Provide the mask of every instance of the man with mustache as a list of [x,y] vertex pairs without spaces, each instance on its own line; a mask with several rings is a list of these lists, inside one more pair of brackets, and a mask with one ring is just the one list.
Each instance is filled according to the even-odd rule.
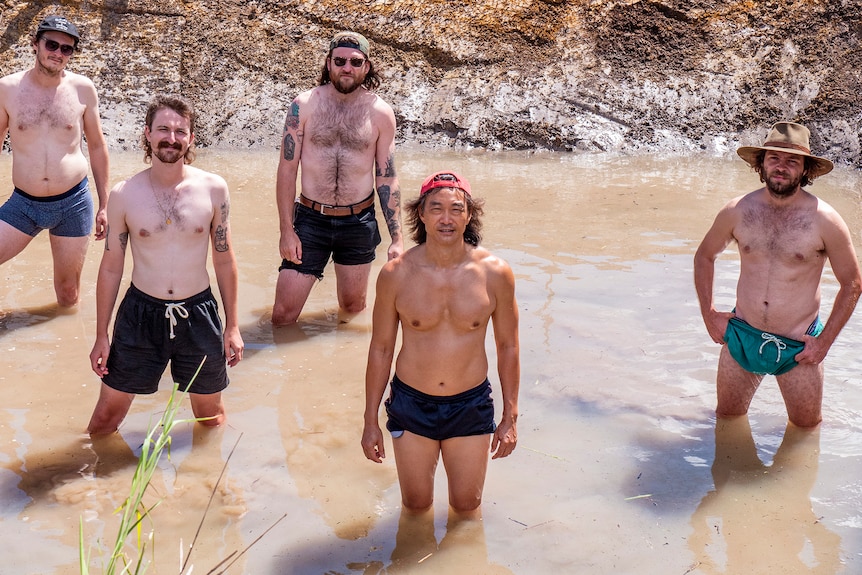
[[[396,120],[392,108],[373,92],[380,80],[369,57],[369,40],[356,32],[341,32],[332,37],[318,87],[302,93],[292,102],[285,121],[283,141],[277,174],[276,195],[280,225],[280,266],[271,321],[275,325],[295,324],[316,280],[322,279],[324,269],[331,257],[334,262],[339,307],[344,321],[365,308],[368,282],[376,247],[381,241],[374,208],[375,189],[391,239],[387,256],[391,261],[403,252],[400,212],[400,191],[394,160]],[[297,198],[297,175],[301,178],[301,192]]]
[[[12,177],[14,191],[0,209],[0,265],[22,252],[42,230],[49,230],[54,272],[53,283],[58,305],[65,307],[75,306],[80,298],[80,279],[91,232],[95,221],[95,239],[104,240],[108,186],[109,157],[100,122],[97,93],[93,82],[84,76],[67,71],[66,67],[79,45],[80,35],[76,26],[64,17],[52,15],[43,19],[38,26],[31,45],[36,57],[31,69],[0,78],[0,143],[9,131],[13,154]],[[95,211],[88,181],[90,167],[98,198],[98,207]],[[88,158],[82,151],[82,136],[86,137]]]
[[[114,186],[108,211],[107,236],[97,282],[97,335],[90,357],[92,370],[102,379],[101,393],[87,429],[93,435],[115,432],[129,410],[135,394],[153,394],[169,361],[174,382],[189,392],[193,413],[206,426],[219,426],[226,418],[221,392],[228,384],[226,365],[234,366],[241,360],[244,346],[237,323],[237,266],[232,248],[229,220],[230,203],[227,184],[222,177],[190,166],[194,158],[194,109],[179,97],[158,96],[147,109],[143,138],[144,160],[153,166]],[[111,342],[107,330],[122,279],[127,244],[131,245],[133,264],[131,284],[118,310]],[[212,260],[225,315],[224,334],[206,265],[210,243],[213,249]]]
[[[720,212],[698,248],[694,260],[694,280],[704,322],[713,341],[722,345],[717,374],[717,417],[732,417],[746,414],[751,401],[765,374],[774,374],[785,403],[790,422],[799,427],[814,427],[820,422],[823,387],[823,359],[851,315],[860,294],[860,271],[848,226],[830,205],[802,188],[833,169],[832,161],[810,154],[808,128],[797,123],[779,122],[772,127],[763,146],[742,146],[737,152],[759,175],[764,187],[730,201]],[[715,260],[731,242],[736,242],[741,260],[734,311],[716,311],[713,299]],[[820,320],[820,279],[827,259],[840,286],[826,324]]]

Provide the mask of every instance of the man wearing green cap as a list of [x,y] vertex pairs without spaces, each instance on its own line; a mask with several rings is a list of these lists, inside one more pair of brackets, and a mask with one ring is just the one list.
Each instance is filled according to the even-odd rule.
[[[280,226],[280,265],[272,316],[273,325],[295,324],[316,279],[321,279],[330,256],[334,262],[339,308],[347,315],[364,310],[371,266],[380,237],[374,206],[374,194],[376,190],[391,239],[387,259],[397,258],[403,251],[400,211],[400,192],[394,160],[396,122],[392,108],[372,91],[379,86],[380,80],[369,57],[370,47],[367,38],[355,32],[341,32],[332,37],[318,86],[294,98],[286,117],[276,187]],[[301,193],[297,196],[297,176],[300,180]]]
[[[763,146],[742,146],[737,152],[759,175],[764,187],[730,201],[720,212],[698,248],[694,260],[694,280],[705,325],[713,341],[722,345],[717,374],[717,417],[746,415],[751,401],[765,374],[775,374],[791,423],[800,427],[814,427],[820,422],[823,387],[823,359],[853,312],[862,287],[862,280],[850,233],[841,216],[828,204],[802,188],[833,169],[832,161],[810,154],[808,128],[794,122],[778,122],[771,128]],[[738,244],[740,270],[734,311],[716,311],[713,299],[714,262],[731,242]],[[827,259],[840,286],[826,324],[820,321],[820,279]]]
[[[48,16],[40,22],[31,43],[36,58],[32,68],[0,78],[0,142],[9,130],[13,155],[12,180],[14,191],[0,209],[0,265],[19,254],[41,230],[49,230],[54,272],[54,287],[58,304],[65,307],[76,305],[79,300],[81,271],[94,221],[96,240],[105,238],[109,161],[106,143],[101,129],[96,90],[92,80],[66,70],[66,66],[77,48],[80,38],[77,27],[64,17]],[[87,176],[91,167],[99,202],[98,209],[94,209]],[[82,150],[82,136],[86,137],[89,162]]]

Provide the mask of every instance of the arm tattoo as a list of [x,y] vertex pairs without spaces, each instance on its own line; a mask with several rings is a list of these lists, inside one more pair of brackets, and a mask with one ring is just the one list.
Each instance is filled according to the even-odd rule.
[[120,248],[123,253],[125,253],[129,237],[129,232],[125,232],[120,234],[119,235]]
[[400,190],[397,188],[393,190],[387,185],[382,185],[378,187],[378,193],[380,200],[381,208],[391,236],[396,237],[400,235],[400,225],[395,215],[395,211],[390,204],[393,199],[396,206],[400,204]]
[[214,245],[214,249],[218,252],[225,252],[229,250],[229,246],[227,240],[227,228],[222,225],[218,225],[215,230]]
[[293,160],[295,156],[296,142],[290,132],[299,129],[299,105],[295,100],[291,105],[290,109],[286,117],[284,127],[283,150],[283,155],[284,159],[289,161]]
[[395,167],[394,157],[394,153],[388,157],[386,163],[385,170],[382,170],[378,163],[376,167],[376,177],[394,178],[396,176]]
[[229,209],[229,204],[226,200],[220,207],[221,219],[222,224],[226,224],[228,220],[230,208]]

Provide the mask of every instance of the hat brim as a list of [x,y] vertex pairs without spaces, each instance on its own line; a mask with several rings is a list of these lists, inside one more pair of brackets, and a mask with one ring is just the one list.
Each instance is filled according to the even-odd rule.
[[762,151],[774,151],[794,154],[810,158],[816,162],[809,175],[812,179],[826,174],[833,170],[834,164],[828,159],[804,153],[804,152],[790,148],[768,146],[764,147],[752,146],[744,146],[737,149],[737,154],[752,167],[754,167],[758,153]]

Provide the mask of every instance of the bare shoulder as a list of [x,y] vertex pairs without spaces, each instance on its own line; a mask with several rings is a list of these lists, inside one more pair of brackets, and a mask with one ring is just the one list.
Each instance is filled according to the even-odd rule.
[[847,225],[842,217],[829,203],[822,199],[815,197],[817,216],[818,219],[825,228],[835,230],[842,231],[847,230]]
[[12,88],[16,88],[20,84],[26,73],[26,71],[20,71],[1,77],[0,78],[0,88],[5,89]]
[[506,260],[492,253],[484,247],[476,246],[473,252],[473,261],[480,265],[489,276],[500,280],[507,281],[514,276],[510,266]]

